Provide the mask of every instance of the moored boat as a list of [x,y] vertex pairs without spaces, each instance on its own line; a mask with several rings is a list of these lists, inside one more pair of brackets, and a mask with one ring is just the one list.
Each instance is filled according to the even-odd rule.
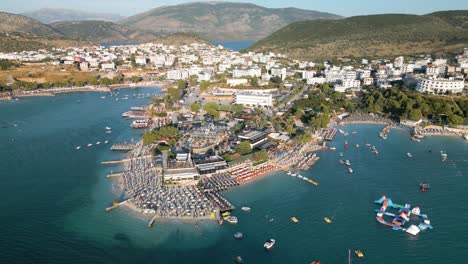
[[267,250],[271,250],[275,244],[276,243],[275,239],[268,239],[264,244],[264,248]]
[[296,217],[292,216],[294,217],[291,217],[291,219],[294,223],[298,223],[299,221]]
[[243,234],[241,232],[237,232],[234,234],[234,238],[237,239],[242,239],[243,238]]
[[332,221],[330,218],[326,217],[323,218],[325,222],[329,224],[333,222]]
[[357,250],[359,249],[355,250],[355,254],[359,257],[357,258],[363,258],[364,256],[364,255],[361,250]]
[[238,222],[238,220],[236,216],[230,216],[225,220],[228,222],[232,224],[237,224]]
[[248,212],[252,211],[251,210],[251,208],[249,207],[242,207],[241,210]]

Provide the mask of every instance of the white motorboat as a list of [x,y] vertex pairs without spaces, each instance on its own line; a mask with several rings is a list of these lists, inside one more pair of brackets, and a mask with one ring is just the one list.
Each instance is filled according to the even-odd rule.
[[268,239],[264,244],[264,248],[267,250],[271,250],[275,244],[276,243],[275,239]]

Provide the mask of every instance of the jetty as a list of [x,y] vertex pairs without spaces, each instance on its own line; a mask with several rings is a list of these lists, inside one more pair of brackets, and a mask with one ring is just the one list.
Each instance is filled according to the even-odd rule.
[[337,132],[337,129],[335,128],[329,128],[325,133],[324,139],[328,141],[332,141],[335,136]]
[[107,178],[118,177],[122,177],[123,175],[123,173],[117,173],[113,174],[110,174],[105,177]]
[[121,159],[123,160],[107,161],[102,162],[100,163],[106,165],[117,164],[124,163],[130,161],[130,159]]
[[110,149],[114,151],[122,151],[126,152],[135,149],[137,144],[135,143],[115,143],[117,144],[113,144]]
[[108,207],[104,210],[109,211],[111,211],[113,209],[120,207],[120,206],[125,204],[128,203],[128,200],[126,200],[122,202],[118,203],[120,202],[117,202],[117,200],[114,200],[113,203],[113,205],[109,207]]

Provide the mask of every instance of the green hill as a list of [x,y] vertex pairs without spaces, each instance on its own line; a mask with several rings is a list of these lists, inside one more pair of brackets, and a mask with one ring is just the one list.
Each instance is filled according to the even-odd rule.
[[449,51],[467,46],[468,40],[468,11],[445,11],[422,16],[394,14],[359,16],[338,20],[320,20],[299,22],[290,24],[258,42],[248,50],[263,51],[271,51],[284,53],[294,57],[323,58],[331,58],[352,56],[357,57],[373,57]]
[[98,42],[144,42],[149,41],[155,38],[155,35],[131,29],[125,26],[116,24],[112,22],[100,21],[94,21],[71,21],[57,22],[50,24],[50,26],[67,37],[82,40]]
[[246,3],[218,2],[196,2],[170,6],[163,6],[125,19],[119,22],[135,29],[158,33],[163,32],[192,32],[205,37],[211,40],[253,40],[260,39],[267,36],[271,33],[290,23],[298,21],[318,19],[336,19],[342,17],[335,15],[316,11],[293,8],[268,8]]

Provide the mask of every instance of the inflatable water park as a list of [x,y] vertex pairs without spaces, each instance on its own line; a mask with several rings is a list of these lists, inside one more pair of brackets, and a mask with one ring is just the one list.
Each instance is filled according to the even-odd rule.
[[[422,213],[420,207],[416,206],[412,210],[409,204],[402,205],[398,204],[392,202],[392,200],[384,195],[379,199],[374,202],[381,205],[380,209],[375,210],[377,213],[376,218],[378,222],[392,228],[394,230],[400,230],[408,233],[412,235],[417,236],[420,231],[433,228],[427,215]],[[423,220],[417,225],[412,224],[407,228],[404,226],[411,223],[409,222],[415,218],[411,219],[411,215],[416,216],[418,220]],[[388,212],[386,210],[390,208],[397,209],[397,214]],[[392,217],[394,220],[388,221],[384,219],[385,216]]]

